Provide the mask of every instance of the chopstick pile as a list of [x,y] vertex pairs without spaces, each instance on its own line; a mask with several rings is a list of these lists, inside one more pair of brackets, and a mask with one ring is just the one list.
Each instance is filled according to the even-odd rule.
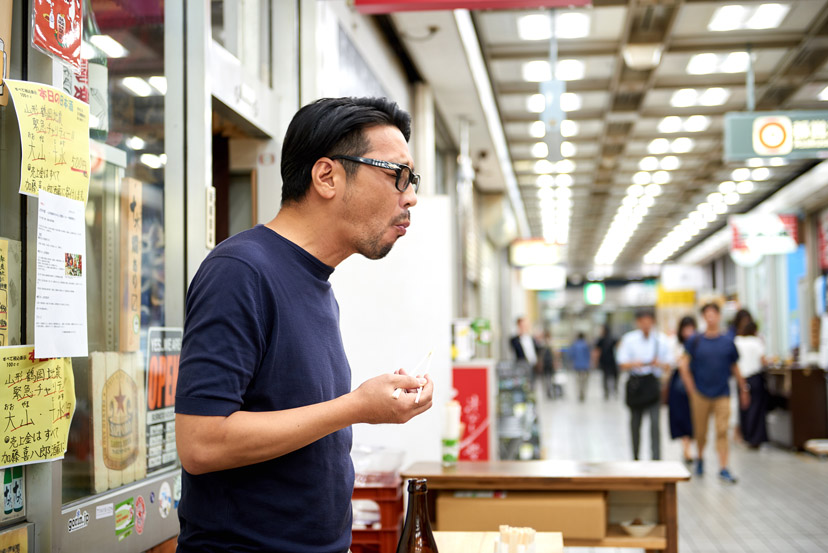
[[500,525],[500,544],[499,553],[515,553],[533,551],[534,547],[536,531],[532,528],[520,527],[511,527],[507,525]]

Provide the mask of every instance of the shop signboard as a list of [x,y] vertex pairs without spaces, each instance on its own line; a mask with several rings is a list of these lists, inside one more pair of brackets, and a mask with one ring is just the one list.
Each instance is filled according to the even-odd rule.
[[779,112],[733,112],[725,114],[724,143],[724,157],[726,161],[741,161],[757,157],[780,157],[790,159],[816,159],[828,158],[828,111],[781,111]]
[[516,240],[510,246],[510,261],[513,266],[519,267],[523,267],[535,265],[554,265],[560,263],[562,258],[560,245],[553,243],[549,243],[541,238],[534,238],[532,239]]
[[786,254],[796,251],[798,239],[797,228],[798,221],[796,215],[760,214],[734,215],[729,218],[731,237],[730,251],[734,262],[743,266],[755,265],[763,255]]
[[817,220],[818,241],[819,261],[819,266],[822,271],[828,271],[828,208],[819,213]]
[[591,5],[591,0],[354,0],[354,4],[359,12],[366,14],[384,14],[409,11],[428,11],[466,9],[470,10],[499,9],[511,9],[564,8]]
[[148,349],[147,362],[147,410],[146,425],[147,447],[147,473],[150,474],[175,465],[177,458],[175,435],[175,395],[183,333],[182,328],[169,328],[155,327],[148,330],[147,345]]
[[520,277],[522,287],[527,290],[563,290],[566,286],[566,271],[565,267],[557,265],[537,265],[535,266],[528,266],[521,269]]

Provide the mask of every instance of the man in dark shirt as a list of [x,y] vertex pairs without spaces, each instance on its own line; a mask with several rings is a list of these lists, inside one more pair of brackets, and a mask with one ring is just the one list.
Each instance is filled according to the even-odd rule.
[[744,408],[750,402],[749,389],[739,370],[737,363],[739,356],[732,338],[720,333],[720,323],[721,317],[718,305],[710,303],[702,307],[701,313],[706,323],[706,331],[690,338],[685,344],[686,355],[679,364],[680,372],[690,399],[694,433],[697,444],[698,457],[696,465],[696,473],[700,476],[704,474],[703,453],[706,442],[708,423],[711,413],[715,417],[716,445],[720,466],[719,476],[724,482],[737,483],[736,479],[728,468],[728,458],[729,454],[727,434],[730,409],[729,392],[729,379],[731,375],[736,379],[740,393],[740,400]]
[[[428,375],[418,379],[401,371],[372,378],[351,392],[351,375],[339,330],[339,309],[328,279],[336,266],[355,252],[375,260],[384,257],[407,230],[418,184],[407,143],[410,133],[410,116],[387,99],[322,99],[299,110],[287,130],[282,151],[282,209],[273,221],[230,237],[205,258],[189,289],[176,401],[177,443],[183,469],[178,552],[253,551],[304,553],[343,553],[351,546],[351,500],[354,476],[350,453],[353,423],[403,423],[431,407],[433,387]],[[417,403],[415,396],[419,386],[424,387]]]
[[597,359],[597,364],[600,368],[603,374],[603,384],[605,400],[609,400],[610,396],[617,397],[618,371],[618,366],[615,354],[615,350],[618,340],[612,335],[609,323],[602,326],[602,334],[595,344],[594,355]]

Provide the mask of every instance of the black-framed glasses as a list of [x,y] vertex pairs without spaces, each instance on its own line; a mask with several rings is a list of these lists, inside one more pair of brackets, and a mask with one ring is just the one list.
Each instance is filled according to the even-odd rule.
[[414,173],[412,169],[407,165],[357,156],[341,155],[330,156],[331,160],[336,160],[340,159],[368,165],[394,171],[396,176],[395,185],[396,189],[402,193],[406,191],[410,184],[413,188],[416,195],[420,182],[420,175]]

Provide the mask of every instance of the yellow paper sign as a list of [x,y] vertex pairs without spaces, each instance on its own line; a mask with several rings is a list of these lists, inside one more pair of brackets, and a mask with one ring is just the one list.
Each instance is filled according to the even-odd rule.
[[0,553],[28,553],[28,528],[24,526],[0,533]]
[[90,177],[89,106],[57,89],[41,83],[10,80],[6,80],[14,102],[14,108],[18,118],[21,138],[21,170],[20,193],[37,197],[40,189],[86,203]]
[[8,339],[8,241],[0,238],[0,346],[6,346]]
[[0,368],[2,380],[0,384],[0,403],[4,407],[0,426],[0,467],[41,462],[62,458],[66,450],[68,433],[76,402],[71,358],[34,359],[34,346],[13,346],[0,348]]

